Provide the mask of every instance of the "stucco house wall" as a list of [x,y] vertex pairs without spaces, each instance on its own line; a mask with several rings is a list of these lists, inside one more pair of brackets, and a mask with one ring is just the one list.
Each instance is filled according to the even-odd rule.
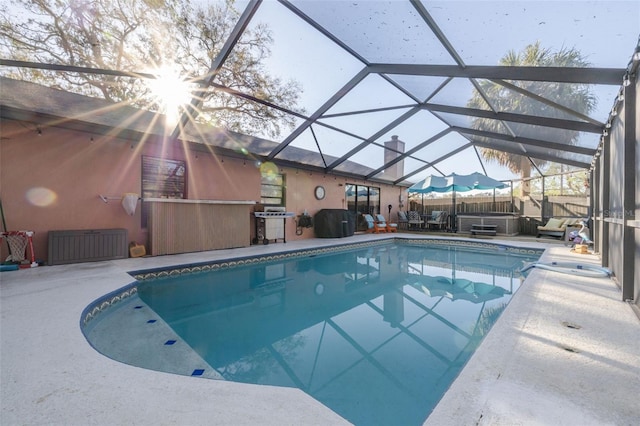
[[[141,193],[142,155],[185,161],[187,165],[187,198],[210,200],[260,200],[260,172],[258,160],[249,156],[242,158],[222,156],[200,148],[196,151],[180,142],[172,142],[152,137],[142,141],[133,141],[113,136],[66,128],[64,123],[40,127],[29,121],[3,119],[1,123],[0,160],[0,197],[8,230],[35,230],[34,247],[37,259],[47,260],[48,231],[59,230],[123,228],[128,230],[129,240],[148,245],[147,231],[142,225],[140,203],[133,216],[127,215],[117,198],[128,192]],[[377,186],[381,188],[381,204],[383,212],[387,216],[386,206],[392,203],[394,215],[397,211],[399,195],[403,192],[403,188],[279,166],[279,172],[286,176],[286,209],[298,215],[306,211],[312,215],[322,208],[346,208],[345,187],[347,183]],[[313,229],[303,229],[302,235],[296,235],[296,223],[290,218],[286,223],[287,241],[314,237]],[[326,196],[322,201],[314,198],[314,189],[318,184],[326,188]],[[3,243],[0,252],[3,260],[8,256],[7,245]],[[246,225],[253,229],[252,219],[248,216]],[[105,203],[98,195],[114,198]]]

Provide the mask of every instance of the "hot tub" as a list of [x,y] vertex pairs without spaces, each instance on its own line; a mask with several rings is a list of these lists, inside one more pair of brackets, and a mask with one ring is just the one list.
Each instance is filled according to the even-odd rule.
[[457,222],[457,228],[459,233],[471,233],[472,225],[496,225],[496,231],[497,235],[513,236],[518,234],[518,226],[519,216],[514,214],[496,213],[468,214],[459,214],[456,216]]

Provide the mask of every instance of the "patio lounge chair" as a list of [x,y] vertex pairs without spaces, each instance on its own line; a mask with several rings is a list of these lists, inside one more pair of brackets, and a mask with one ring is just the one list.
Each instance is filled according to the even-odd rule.
[[366,232],[369,233],[374,233],[387,232],[386,227],[386,225],[377,224],[372,215],[368,214],[363,214],[363,216],[367,224],[367,228]]
[[421,218],[420,214],[416,211],[409,211],[408,214],[408,224],[409,228],[416,226],[420,229],[424,223],[424,222]]
[[565,234],[567,227],[580,227],[579,223],[581,222],[582,218],[550,218],[547,223],[543,226],[537,226],[537,238],[544,236],[556,237],[561,239],[565,237]]
[[405,229],[405,231],[408,227],[408,220],[406,212],[402,211],[398,211],[398,218],[397,223],[398,221],[398,227],[401,229]]
[[447,225],[448,211],[433,211],[430,218],[427,221],[427,227],[431,229],[431,226],[436,226],[441,229]]
[[386,220],[382,214],[377,214],[376,217],[377,224],[381,226],[385,226],[386,232],[397,232],[398,228],[398,224],[394,223],[386,222]]

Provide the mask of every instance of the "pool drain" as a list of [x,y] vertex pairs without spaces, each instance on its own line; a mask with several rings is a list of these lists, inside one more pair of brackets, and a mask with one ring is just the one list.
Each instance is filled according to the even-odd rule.
[[579,353],[581,352],[577,349],[573,347],[566,345],[560,344],[559,346],[563,349],[568,352],[575,353]]
[[575,329],[580,329],[583,328],[579,325],[571,322],[565,321],[564,322],[563,320],[562,325],[568,328]]

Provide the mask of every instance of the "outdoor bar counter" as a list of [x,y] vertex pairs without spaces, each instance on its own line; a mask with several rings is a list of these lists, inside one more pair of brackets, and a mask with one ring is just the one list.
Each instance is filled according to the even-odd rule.
[[153,256],[242,247],[250,246],[250,213],[255,205],[256,201],[200,200],[148,198],[142,199],[148,208],[149,254]]

